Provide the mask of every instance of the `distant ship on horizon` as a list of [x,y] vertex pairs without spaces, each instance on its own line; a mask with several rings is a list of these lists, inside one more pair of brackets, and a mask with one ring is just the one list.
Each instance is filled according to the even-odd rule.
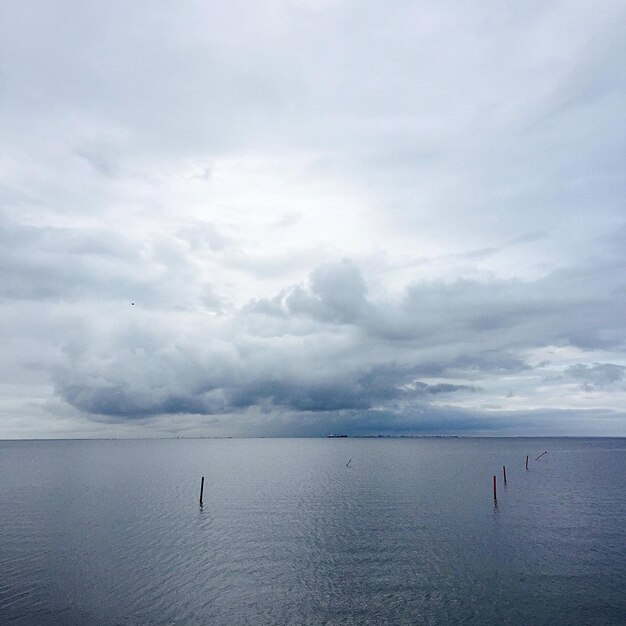
[[330,438],[347,438],[348,436],[349,435],[343,434],[336,434],[330,433],[325,437]]

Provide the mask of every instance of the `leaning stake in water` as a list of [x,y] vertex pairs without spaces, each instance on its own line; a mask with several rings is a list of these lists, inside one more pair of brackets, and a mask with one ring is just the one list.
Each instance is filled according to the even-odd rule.
[[508,483],[507,482],[506,473],[506,468],[503,464],[503,476],[504,484]]
[[537,457],[536,458],[535,460],[538,460],[539,459],[546,454],[547,454],[547,451],[545,451]]
[[493,493],[494,501],[498,500],[497,499],[496,481],[496,477],[494,474],[493,479]]
[[346,467],[348,467],[351,461],[351,457],[346,465]]
[[204,480],[204,476],[202,476],[201,480],[200,499],[200,505],[202,508],[203,504],[203,494]]

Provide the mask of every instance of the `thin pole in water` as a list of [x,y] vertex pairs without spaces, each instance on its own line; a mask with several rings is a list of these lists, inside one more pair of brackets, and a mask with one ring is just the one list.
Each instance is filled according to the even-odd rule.
[[204,480],[204,476],[202,476],[201,480],[200,499],[200,505],[202,508],[203,504],[203,496]]
[[496,477],[494,474],[493,479],[493,493],[494,501],[497,501],[497,496],[496,481]]
[[346,467],[348,467],[351,461],[351,457],[346,465]]
[[506,468],[503,464],[503,475],[504,483],[506,486],[507,481],[506,472]]
[[547,454],[547,451],[545,451],[537,457],[536,458],[535,460],[538,460],[539,459],[546,454]]
[[528,470],[528,462],[529,458],[527,454],[525,464],[525,469]]

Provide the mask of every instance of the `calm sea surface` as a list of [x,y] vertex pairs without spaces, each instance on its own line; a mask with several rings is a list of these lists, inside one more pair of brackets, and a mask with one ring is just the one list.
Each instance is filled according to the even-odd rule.
[[[0,623],[33,624],[516,624],[626,624],[626,439],[348,439],[278,439],[0,442]],[[200,478],[205,475],[204,508],[198,506]],[[492,475],[498,475],[498,501],[493,506]],[[508,485],[502,485],[502,464],[507,466]],[[524,469],[525,455],[530,455],[529,472]]]

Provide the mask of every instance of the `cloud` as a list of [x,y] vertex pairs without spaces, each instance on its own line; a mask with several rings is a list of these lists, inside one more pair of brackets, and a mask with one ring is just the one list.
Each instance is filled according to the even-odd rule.
[[9,300],[52,301],[77,301],[94,299],[130,302],[135,300],[145,306],[172,308],[182,305],[196,304],[214,310],[220,310],[221,302],[213,287],[192,274],[193,268],[186,257],[186,251],[179,241],[166,237],[155,237],[148,244],[139,236],[126,235],[111,227],[76,227],[36,226],[5,219],[0,225],[0,258],[3,268],[3,279],[0,285],[0,297]]
[[581,387],[587,391],[598,389],[611,388],[613,384],[621,382],[625,377],[626,367],[619,365],[608,363],[601,363],[592,365],[582,364],[578,364],[568,367],[565,371],[565,375],[580,381]]
[[459,391],[477,392],[477,388],[472,385],[462,385],[447,383],[428,384],[421,382],[417,382],[413,384],[421,391],[428,394],[433,394],[433,395],[453,393]]
[[[73,407],[100,420],[116,422],[179,414],[215,415],[234,420],[252,410],[264,415],[279,414],[291,424],[289,432],[296,432],[297,415],[320,415],[321,424],[361,413],[394,414],[394,424],[404,416],[408,421],[400,432],[435,430],[429,410],[438,415],[440,398],[461,401],[464,408],[449,406],[448,411],[461,410],[468,430],[473,419],[482,428],[486,422],[480,403],[501,377],[504,388],[499,395],[512,400],[511,381],[532,375],[533,369],[526,361],[522,351],[558,342],[581,322],[575,299],[562,302],[559,294],[542,292],[531,305],[520,306],[520,294],[531,294],[542,282],[523,284],[516,281],[429,283],[407,285],[402,297],[370,298],[366,282],[355,263],[345,260],[327,263],[312,271],[307,283],[285,288],[268,300],[256,300],[237,310],[230,310],[215,318],[195,313],[183,326],[171,326],[168,319],[143,310],[133,311],[137,318],[104,330],[98,324],[75,342],[61,363],[53,368],[56,395]],[[589,366],[578,364],[567,369],[567,375],[597,387],[621,380],[623,367],[610,364]],[[381,330],[398,324],[401,319],[405,330],[402,340]],[[585,323],[595,324],[604,307],[600,303]],[[303,432],[309,432],[308,420],[302,417]],[[477,323],[485,317],[499,323]],[[452,426],[445,420],[442,429]],[[544,360],[538,367],[551,365]]]
[[285,299],[285,304],[288,311],[295,314],[307,314],[316,319],[329,322],[344,323],[356,322],[367,306],[365,297],[366,291],[365,283],[357,267],[345,259],[337,264],[327,264],[319,267],[310,275],[310,291],[305,290],[299,287],[294,288]]
[[626,305],[623,201],[624,85],[623,5],[545,3],[458,6],[449,2],[339,2],[123,3],[63,6],[26,0],[0,6],[0,133],[0,342],[0,437],[83,432],[106,434],[176,432],[178,425],[196,432],[300,434],[334,431],[502,433],[537,428],[542,414],[554,432],[625,432],[622,419]]

